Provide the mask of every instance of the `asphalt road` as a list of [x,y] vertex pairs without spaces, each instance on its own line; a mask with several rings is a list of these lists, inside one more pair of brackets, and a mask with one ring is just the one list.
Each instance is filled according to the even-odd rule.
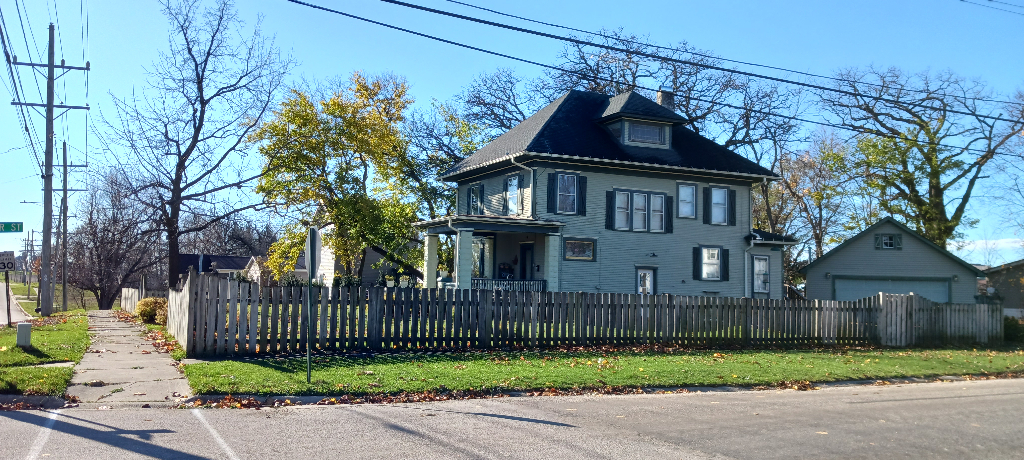
[[1024,454],[1021,414],[1024,410],[1024,379],[887,386],[854,386],[811,391],[713,392],[676,395],[511,398],[419,404],[303,407],[259,410],[71,409],[56,411],[0,412],[0,458],[15,458],[241,458],[713,458],[1021,458]]

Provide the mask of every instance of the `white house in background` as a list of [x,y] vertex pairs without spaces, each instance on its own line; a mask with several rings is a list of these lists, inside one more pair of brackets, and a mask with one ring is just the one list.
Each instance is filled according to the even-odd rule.
[[[315,268],[314,279],[328,286],[332,285],[335,274],[341,272],[343,268],[330,247],[321,244],[317,251],[320,255]],[[265,280],[269,279],[270,271],[266,266],[267,257],[253,256],[242,269],[246,273],[247,278],[262,285],[267,285]],[[367,249],[361,285],[368,286],[377,284],[381,277],[381,272],[387,270],[373,268],[374,264],[383,259],[382,255],[371,249]],[[308,272],[304,255],[300,255],[293,269],[293,275],[300,280],[306,280]],[[317,239],[323,242],[323,234],[329,232],[332,227],[328,226],[319,231],[322,237]]]

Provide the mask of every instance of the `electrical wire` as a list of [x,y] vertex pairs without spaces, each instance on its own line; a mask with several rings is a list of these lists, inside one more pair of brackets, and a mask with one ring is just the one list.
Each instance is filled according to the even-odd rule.
[[[1024,16],[1024,13],[1019,12],[1006,9],[983,4],[967,0],[960,0],[961,2],[969,4],[983,7],[988,8],[995,10],[1009,13]],[[1003,2],[998,2],[1001,3]]]
[[[925,104],[906,101],[900,101],[884,97],[867,95],[862,93],[777,77],[697,62],[689,60],[672,58],[650,53],[613,46],[600,44],[571,37],[562,36],[481,19],[422,6],[395,0],[380,0],[384,2],[486,25],[567,42],[585,46],[589,46],[668,62],[672,62],[701,68],[788,84],[860,98],[866,98],[886,103],[912,106],[930,110],[1013,123],[1020,121],[1004,118],[999,116],[981,115],[949,108],[940,108]],[[294,0],[287,0],[296,3],[302,3]]]
[[[289,2],[332,13],[391,29],[400,31],[448,44],[549,69],[574,74],[588,80],[598,80],[616,83],[622,83],[615,80],[587,75],[580,72],[570,71],[554,66],[457,42],[420,32],[370,19],[333,9],[297,0],[285,0]],[[842,125],[826,122],[811,120],[800,117],[752,109],[725,103],[709,101],[682,94],[672,93],[676,95],[700,102],[708,103],[774,117],[850,131],[860,134],[867,134],[939,147],[953,148],[962,151],[988,152],[984,150],[967,147],[931,142],[923,142],[919,140],[871,130],[862,130]],[[635,88],[651,91],[657,90],[640,86],[634,86]]]
[[[828,76],[769,65],[727,58],[719,56],[676,48],[605,34],[532,19],[503,12],[455,0],[446,0],[448,2],[504,16],[529,22],[595,36],[607,39],[676,52],[682,52],[700,57],[744,65],[764,68],[816,78],[825,79],[842,83],[855,83],[884,89],[884,85],[856,80]],[[981,98],[965,98],[969,100],[1019,105],[1024,105],[1020,102]],[[923,90],[907,89],[911,92],[939,95],[943,97],[957,97],[951,95],[939,93],[932,93]]]

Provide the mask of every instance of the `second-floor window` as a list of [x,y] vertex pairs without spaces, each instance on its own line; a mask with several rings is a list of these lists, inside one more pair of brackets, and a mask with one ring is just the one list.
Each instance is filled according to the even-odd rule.
[[711,191],[712,198],[711,207],[711,223],[718,225],[728,225],[728,189],[716,188],[712,188]]
[[483,197],[483,185],[475,185],[467,188],[467,214],[472,215],[484,215],[484,209],[482,201]]
[[557,213],[564,214],[575,214],[577,211],[577,176],[570,174],[558,174],[557,185]]
[[506,214],[510,216],[515,216],[521,214],[521,176],[516,175],[506,177],[505,194]]
[[677,216],[683,218],[695,218],[696,202],[696,186],[691,184],[680,184],[678,187],[678,195],[679,199]]
[[670,206],[671,198],[663,193],[639,191],[615,190],[608,193],[606,229],[625,231],[667,233],[672,233]]

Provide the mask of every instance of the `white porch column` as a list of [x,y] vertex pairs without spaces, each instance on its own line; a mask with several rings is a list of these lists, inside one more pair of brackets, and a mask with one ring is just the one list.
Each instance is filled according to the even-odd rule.
[[547,291],[560,292],[560,270],[562,243],[561,234],[548,234],[545,242],[544,267],[545,280],[547,281]]
[[458,289],[471,289],[473,257],[472,251],[473,229],[464,230],[460,229],[457,236],[455,252],[455,279]]
[[435,234],[426,234],[424,240],[424,287],[430,289],[437,288],[437,275],[438,259],[437,252],[439,239],[439,235]]

